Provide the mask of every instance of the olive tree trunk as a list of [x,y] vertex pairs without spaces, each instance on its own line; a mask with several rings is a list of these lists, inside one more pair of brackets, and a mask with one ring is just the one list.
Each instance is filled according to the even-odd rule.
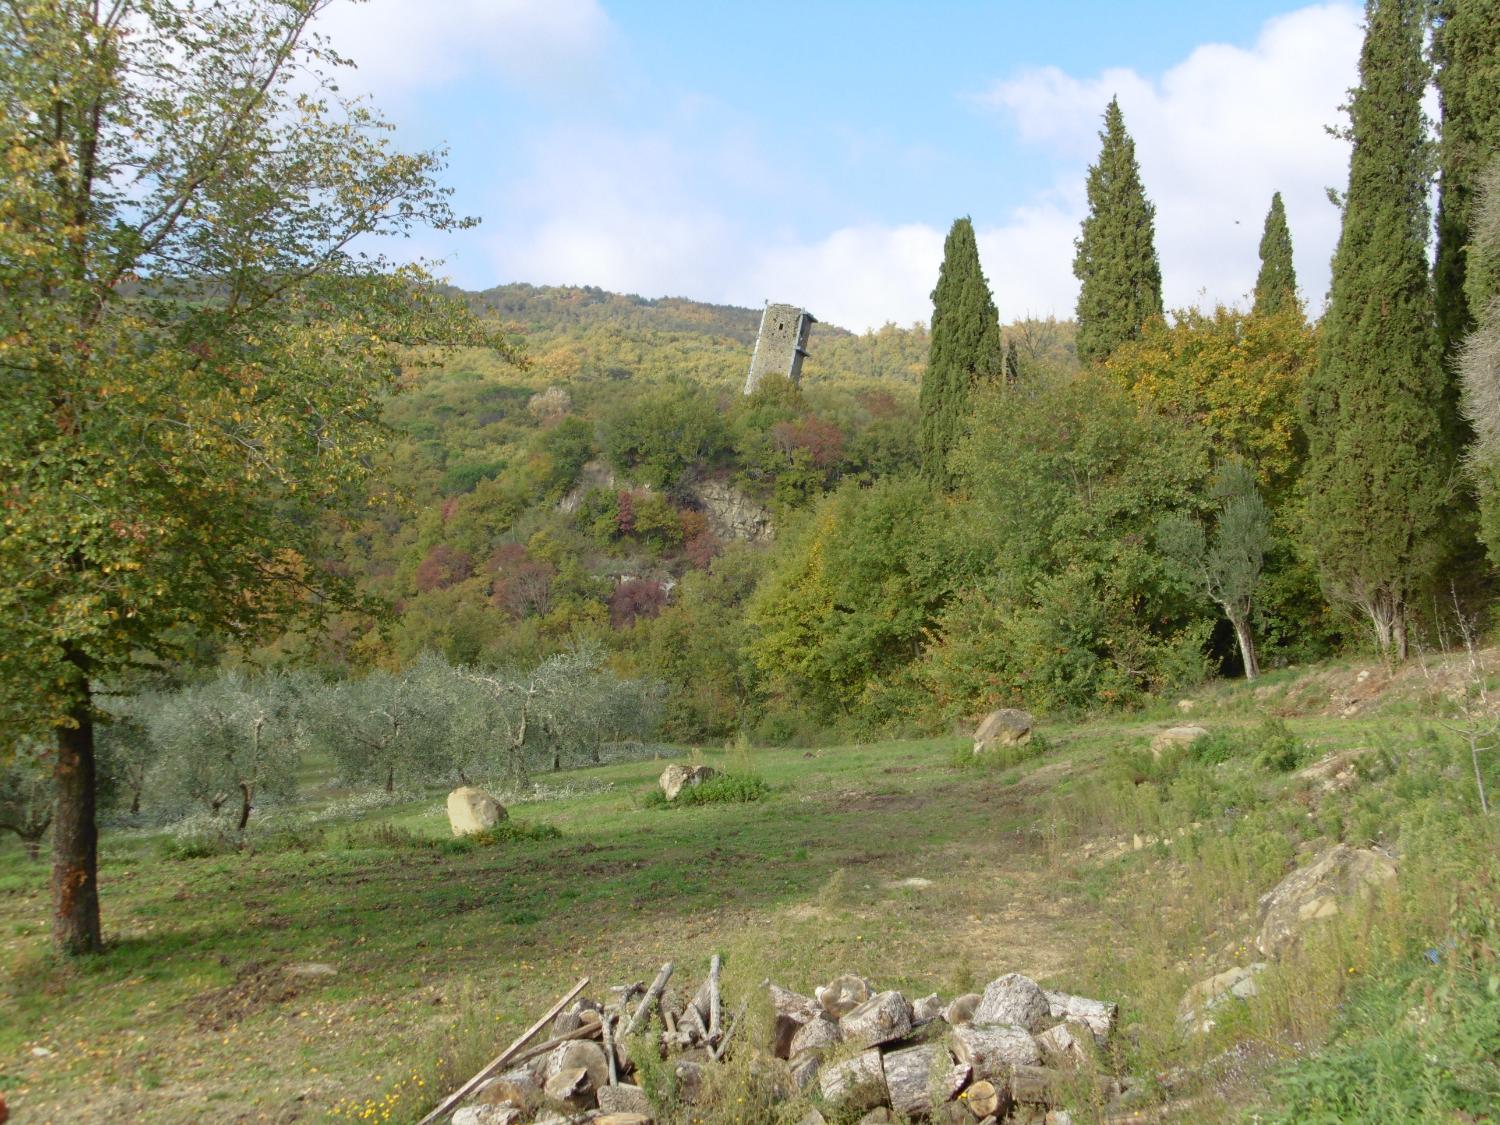
[[56,803],[53,819],[52,932],[54,947],[68,955],[95,953],[102,949],[97,878],[96,766],[94,726],[89,683],[80,677],[79,693],[69,712],[70,724],[57,728]]

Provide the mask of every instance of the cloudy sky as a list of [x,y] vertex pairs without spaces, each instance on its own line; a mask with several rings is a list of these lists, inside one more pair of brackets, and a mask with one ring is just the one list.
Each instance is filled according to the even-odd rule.
[[1073,312],[1072,241],[1085,210],[1084,171],[1097,152],[1100,115],[1111,94],[1118,94],[1156,213],[1168,306],[1242,301],[1253,284],[1261,225],[1273,191],[1285,196],[1305,298],[1321,307],[1338,220],[1325,189],[1344,183],[1348,148],[1326,132],[1355,77],[1362,11],[1355,3],[1056,0],[1046,5],[995,0],[708,3],[696,0],[338,0],[321,21],[334,46],[360,65],[342,86],[371,93],[408,147],[447,146],[458,208],[484,220],[477,230],[415,243],[414,252],[443,259],[441,271],[470,289],[512,281],[597,285],[611,290],[757,306],[766,299],[803,304],[822,319],[854,329],[927,319],[946,229],[956,216],[972,215],[1002,319]]

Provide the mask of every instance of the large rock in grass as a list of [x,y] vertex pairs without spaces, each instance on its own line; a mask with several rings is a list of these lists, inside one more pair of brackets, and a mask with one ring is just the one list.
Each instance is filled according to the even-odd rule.
[[1264,956],[1277,957],[1298,944],[1303,934],[1310,926],[1339,914],[1352,902],[1393,886],[1396,880],[1396,865],[1389,857],[1371,849],[1357,849],[1338,843],[1324,850],[1309,864],[1293,872],[1259,900],[1260,927],[1256,944]]
[[1207,728],[1197,725],[1184,725],[1170,728],[1159,733],[1151,740],[1150,747],[1153,757],[1158,758],[1166,750],[1173,747],[1186,746],[1209,734]]
[[659,785],[668,801],[675,800],[684,788],[696,786],[716,776],[719,771],[707,766],[691,766],[674,763],[666,767],[659,779]]
[[1044,992],[1033,980],[1020,974],[1010,973],[991,981],[986,987],[972,1017],[972,1023],[977,1026],[1008,1025],[1018,1027],[1029,1033],[1036,1033],[1046,1024],[1050,1016],[1050,1005]]
[[454,836],[462,836],[489,829],[508,817],[507,811],[492,795],[478,788],[465,786],[452,791],[447,797],[447,812]]
[[973,751],[975,755],[980,755],[1001,746],[1026,744],[1030,740],[1034,725],[1034,719],[1030,714],[1022,710],[1006,708],[994,711],[985,717],[975,733]]
[[1178,1021],[1179,1029],[1191,1034],[1204,1034],[1212,1030],[1216,1023],[1212,1011],[1236,1000],[1248,1000],[1259,993],[1255,978],[1269,966],[1264,962],[1256,962],[1246,966],[1233,968],[1196,983],[1188,989],[1180,1004]]

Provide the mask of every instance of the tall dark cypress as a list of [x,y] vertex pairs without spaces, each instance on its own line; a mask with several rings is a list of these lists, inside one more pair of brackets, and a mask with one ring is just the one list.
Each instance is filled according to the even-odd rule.
[[1003,350],[997,310],[980,266],[976,237],[970,218],[956,219],[947,237],[938,283],[931,296],[934,304],[928,363],[920,393],[922,470],[927,477],[942,488],[952,483],[947,461],[971,410],[971,392],[976,385],[999,379],[1003,372]]
[[1281,193],[1275,192],[1265,222],[1259,249],[1260,267],[1255,287],[1253,315],[1272,316],[1297,304],[1297,283],[1294,265],[1291,238]]
[[1154,208],[1145,195],[1132,139],[1127,131],[1117,99],[1112,99],[1105,112],[1099,159],[1088,171],[1087,189],[1089,212],[1075,245],[1074,273],[1081,283],[1077,307],[1077,353],[1084,364],[1106,359],[1122,343],[1138,337],[1145,321],[1162,314],[1161,273],[1154,241]]
[[1427,259],[1429,158],[1421,100],[1430,72],[1422,52],[1425,0],[1367,0],[1359,85],[1350,104],[1352,151],[1340,240],[1333,262],[1330,306],[1323,322],[1318,361],[1306,397],[1305,540],[1330,595],[1358,607],[1372,624],[1380,649],[1405,657],[1407,610],[1434,569],[1452,459],[1443,424],[1444,384]]
[[1500,153],[1500,0],[1436,0],[1433,42],[1441,107],[1440,186],[1437,216],[1437,246],[1434,273],[1435,295],[1440,336],[1445,356],[1451,355],[1474,324],[1480,311],[1465,297],[1465,282],[1479,178],[1488,162]]

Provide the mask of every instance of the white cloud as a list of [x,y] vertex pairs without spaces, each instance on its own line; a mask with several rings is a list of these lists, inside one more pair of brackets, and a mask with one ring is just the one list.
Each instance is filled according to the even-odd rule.
[[357,74],[343,82],[364,92],[377,91],[383,95],[447,83],[479,69],[517,85],[566,88],[600,57],[610,35],[610,22],[596,0],[371,0],[367,4],[345,1],[331,5],[318,19],[317,27],[337,51],[357,63]]
[[[1005,118],[1023,144],[1037,148],[1055,171],[1054,187],[1011,202],[997,216],[975,215],[983,263],[1004,320],[1029,314],[1071,316],[1076,296],[1072,245],[1085,210],[1085,166],[1097,155],[1101,111],[1118,94],[1157,213],[1157,234],[1168,306],[1240,300],[1253,287],[1261,225],[1273,191],[1284,193],[1304,294],[1316,311],[1323,297],[1339,220],[1324,191],[1346,181],[1348,147],[1325,133],[1355,79],[1362,12],[1349,3],[1328,3],[1272,19],[1251,46],[1203,45],[1157,79],[1119,68],[1080,78],[1052,68],[1022,72],[997,83],[977,100]],[[827,321],[856,329],[928,318],[946,229],[898,219],[851,222],[823,232],[796,231],[780,217],[798,214],[797,196],[808,185],[790,183],[745,127],[713,102],[690,98],[671,108],[659,127],[618,130],[559,125],[537,139],[525,160],[531,174],[495,201],[503,225],[484,236],[495,277],[592,285],[650,295],[672,294],[756,306],[764,299],[796,301]]]
[[[1252,47],[1203,45],[1155,82],[1128,70],[1111,70],[1080,80],[1052,68],[1027,72],[998,83],[980,100],[1008,115],[1022,138],[1071,161],[1061,182],[1082,184],[1083,165],[1097,153],[1100,116],[1111,95],[1117,95],[1133,138],[1147,191],[1157,206],[1157,236],[1168,306],[1239,299],[1253,287],[1261,225],[1273,191],[1281,190],[1286,203],[1303,291],[1316,309],[1327,287],[1328,262],[1338,235],[1338,213],[1326,202],[1326,187],[1343,187],[1347,173],[1348,146],[1326,133],[1357,74],[1362,12],[1351,4],[1337,3],[1303,9],[1269,21]],[[1071,256],[1071,243],[1057,239],[1049,252]],[[1079,196],[1070,238],[1085,209]]]

